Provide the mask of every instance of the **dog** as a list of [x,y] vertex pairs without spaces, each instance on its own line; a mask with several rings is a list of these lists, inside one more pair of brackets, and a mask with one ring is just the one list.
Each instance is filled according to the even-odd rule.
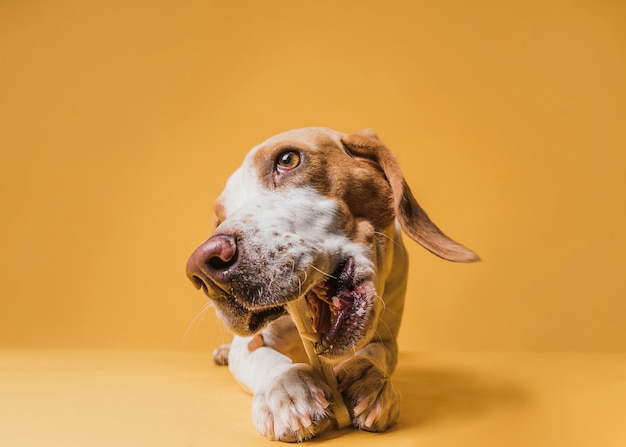
[[315,351],[331,363],[354,427],[379,433],[393,426],[399,415],[400,394],[391,379],[399,355],[397,342],[407,282],[408,261],[402,238],[402,232],[434,254],[453,262],[475,262],[480,258],[472,251],[446,236],[430,219],[412,195],[395,156],[370,129],[351,134],[318,127],[291,130],[277,135],[252,149],[229,179],[215,205],[215,233],[195,250],[187,262],[187,274],[193,285],[207,294],[221,320],[235,333],[233,341],[214,352],[215,363],[228,364],[233,376],[252,396],[252,419],[258,432],[269,439],[292,442],[308,440],[330,426],[331,390],[320,375],[308,364],[301,338],[285,307],[291,301],[305,296],[315,332],[307,335],[316,341]]

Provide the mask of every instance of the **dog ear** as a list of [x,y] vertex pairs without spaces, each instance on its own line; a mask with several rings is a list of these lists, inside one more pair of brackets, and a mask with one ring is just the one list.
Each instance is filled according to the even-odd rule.
[[404,178],[398,161],[389,149],[382,143],[370,128],[342,138],[342,142],[347,152],[356,157],[365,158],[375,163],[381,168],[391,187],[393,196],[393,208],[401,227],[407,235],[434,254],[446,260],[457,262],[473,262],[481,260],[477,254],[445,235],[430,219],[426,213],[417,202]]

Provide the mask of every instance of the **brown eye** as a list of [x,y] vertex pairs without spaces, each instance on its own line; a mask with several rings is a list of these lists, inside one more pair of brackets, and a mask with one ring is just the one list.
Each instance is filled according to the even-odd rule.
[[277,159],[276,164],[277,170],[282,173],[289,171],[295,168],[300,164],[301,160],[301,155],[296,151],[292,150],[288,150],[280,154]]

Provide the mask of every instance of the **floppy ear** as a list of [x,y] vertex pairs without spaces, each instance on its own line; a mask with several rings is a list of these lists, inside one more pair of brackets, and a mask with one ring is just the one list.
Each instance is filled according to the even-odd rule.
[[394,210],[396,217],[405,233],[425,248],[443,259],[456,262],[473,262],[481,260],[478,255],[445,235],[430,219],[426,213],[417,202],[404,178],[398,161],[389,149],[382,143],[370,128],[342,138],[343,145],[351,155],[368,159],[379,165],[386,177],[392,189]]

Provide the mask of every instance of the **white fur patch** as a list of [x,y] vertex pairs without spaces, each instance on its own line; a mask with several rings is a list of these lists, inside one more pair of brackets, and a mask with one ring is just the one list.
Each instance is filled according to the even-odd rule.
[[[299,296],[332,273],[339,263],[350,257],[354,257],[359,279],[374,276],[374,266],[371,259],[371,247],[351,241],[347,236],[344,227],[338,223],[343,221],[337,202],[322,195],[312,188],[271,189],[260,182],[249,155],[241,166],[229,179],[220,201],[224,209],[225,221],[216,229],[216,233],[233,233],[240,236],[245,245],[246,257],[256,257],[254,261],[260,263],[258,274],[265,277],[270,283],[290,270],[289,276],[295,275],[292,279],[298,283]],[[267,291],[271,293],[272,288],[268,286]]]

